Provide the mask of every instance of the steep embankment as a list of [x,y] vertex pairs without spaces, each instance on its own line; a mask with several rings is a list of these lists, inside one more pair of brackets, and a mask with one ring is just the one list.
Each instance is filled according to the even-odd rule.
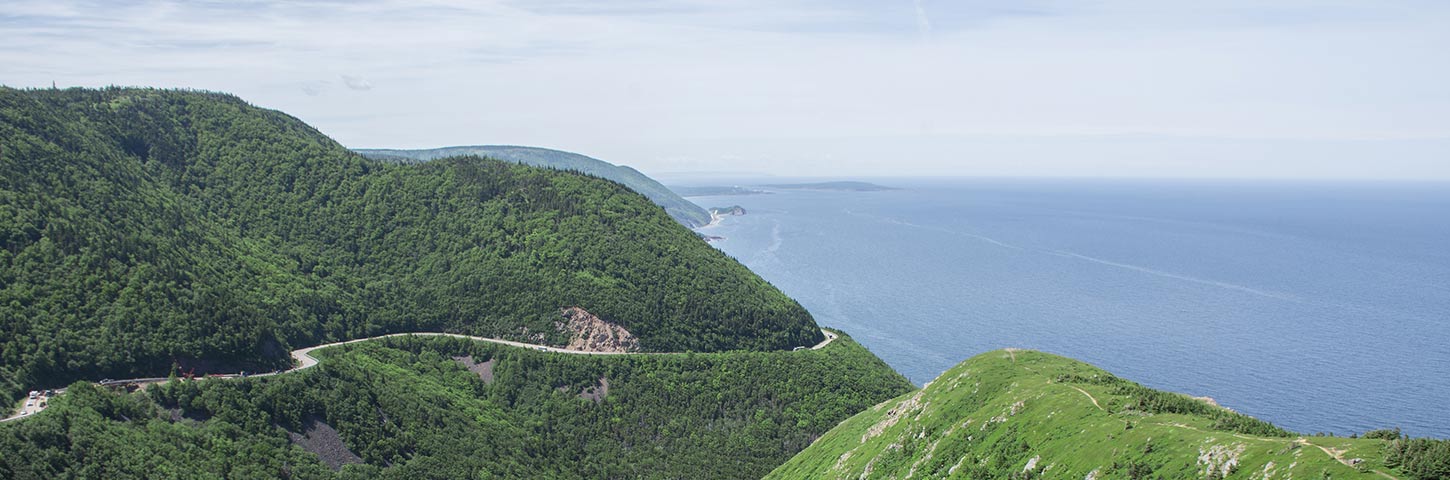
[[140,89],[0,90],[0,332],[0,397],[12,399],[27,389],[61,386],[75,379],[122,378],[164,375],[174,363],[198,371],[268,370],[284,366],[292,348],[393,332],[438,330],[559,345],[572,341],[565,312],[576,306],[630,333],[642,351],[769,350],[816,344],[822,337],[807,311],[738,263],[705,244],[646,199],[619,184],[591,176],[469,157],[406,165],[367,160],[292,117],[216,93]]
[[412,150],[380,149],[357,149],[363,155],[385,160],[405,162],[419,162],[461,155],[474,155],[547,168],[576,171],[618,182],[640,193],[663,208],[673,218],[688,227],[704,226],[710,219],[709,213],[697,205],[683,198],[653,179],[628,166],[616,165],[580,154],[542,148],[515,146],[459,146],[432,149]]
[[843,422],[774,472],[767,478],[1176,478],[1381,478],[1398,474],[1383,465],[1385,440],[1297,436],[1261,421],[1186,396],[1148,389],[1083,363],[1041,352],[1004,350],[979,355],[951,369],[923,389],[876,406]]
[[173,382],[133,394],[112,393],[77,382],[46,411],[25,421],[0,425],[0,478],[196,476],[200,477],[385,478],[759,478],[847,416],[908,390],[911,385],[863,348],[844,336],[816,351],[638,355],[565,355],[466,339],[432,336],[389,338],[336,346],[311,353],[322,361],[318,366],[278,376],[221,381]]

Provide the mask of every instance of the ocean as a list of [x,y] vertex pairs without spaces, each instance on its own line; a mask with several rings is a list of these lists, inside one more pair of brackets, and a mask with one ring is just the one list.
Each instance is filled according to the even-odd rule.
[[[1083,360],[1150,387],[1217,399],[1219,404],[1302,433],[1348,434],[1395,426],[1414,436],[1450,437],[1450,183],[1225,182],[1146,180],[937,180],[867,179],[899,190],[868,192],[775,189],[773,194],[690,198],[704,207],[743,206],[748,215],[727,218],[700,231],[725,238],[713,244],[801,302],[822,325],[842,329],[914,382],[923,384],[957,363],[982,352],[1007,347],[1035,349]],[[779,180],[733,180],[743,186]]]

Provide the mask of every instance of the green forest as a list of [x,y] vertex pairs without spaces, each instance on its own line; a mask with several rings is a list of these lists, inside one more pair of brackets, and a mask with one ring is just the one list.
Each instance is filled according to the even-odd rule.
[[806,310],[737,262],[705,244],[646,199],[619,184],[591,176],[474,157],[448,158],[410,166],[365,159],[289,115],[253,106],[233,96],[207,92],[123,88],[44,90],[0,89],[0,332],[0,397],[12,399],[29,389],[58,387],[75,380],[163,375],[175,365],[197,373],[285,368],[289,349],[337,340],[408,331],[445,331],[557,344],[567,341],[556,325],[563,307],[580,307],[635,334],[643,351],[784,350],[821,341],[821,334]]
[[[129,395],[78,382],[44,414],[0,428],[0,478],[146,478],[175,476],[233,478],[759,478],[846,417],[911,389],[909,382],[844,335],[822,350],[609,356],[565,355],[443,337],[396,337],[322,349],[320,366],[278,376],[237,380],[170,381]],[[319,457],[288,438],[321,424],[335,430],[342,445],[318,446]],[[487,364],[487,373],[466,367]]]
[[612,164],[580,154],[542,148],[518,146],[480,145],[417,150],[359,149],[355,151],[370,158],[403,163],[425,162],[447,157],[472,155],[543,167],[575,171],[616,181],[643,195],[660,206],[673,218],[688,227],[702,226],[710,222],[710,213],[703,208],[683,198],[655,180],[628,166]]

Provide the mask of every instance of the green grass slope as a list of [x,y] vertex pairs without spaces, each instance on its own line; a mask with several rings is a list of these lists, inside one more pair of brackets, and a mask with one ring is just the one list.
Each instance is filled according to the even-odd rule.
[[357,149],[359,153],[372,157],[396,161],[426,161],[453,156],[474,155],[542,167],[581,172],[618,182],[640,193],[663,208],[672,218],[689,227],[703,226],[710,221],[710,215],[706,210],[683,198],[653,179],[630,167],[611,164],[591,157],[574,153],[534,147],[510,146],[460,146],[433,149],[411,150],[377,149]]
[[[397,337],[321,350],[319,367],[275,377],[169,383],[132,394],[106,392],[88,384],[76,384],[49,409],[25,421],[0,425],[0,478],[486,478],[759,478],[849,415],[911,389],[909,382],[844,335],[822,350],[619,356],[563,355],[451,338]],[[288,432],[302,433],[316,421],[335,429],[342,442],[321,450],[332,459],[352,458],[336,473],[319,457],[290,440]],[[466,369],[461,357],[492,367],[489,381]]]
[[350,151],[296,119],[223,94],[143,89],[0,90],[0,333],[0,397],[12,399],[29,389],[58,387],[74,380],[164,375],[174,363],[203,372],[271,369],[287,364],[290,348],[393,332],[438,330],[556,344],[569,340],[558,328],[563,307],[580,307],[635,334],[645,351],[775,350],[817,343],[823,338],[807,311],[736,261],[711,248],[640,195],[615,182],[581,174],[464,156],[409,166],[371,160]]
[[1081,362],[1039,352],[1001,350],[974,357],[944,373],[925,388],[878,405],[843,422],[767,477],[781,479],[828,478],[935,478],[1194,479],[1217,478],[1272,479],[1371,478],[1400,477],[1400,472],[1384,465],[1385,453],[1392,443],[1387,440],[1297,436],[1255,419],[1181,395],[1148,389]]

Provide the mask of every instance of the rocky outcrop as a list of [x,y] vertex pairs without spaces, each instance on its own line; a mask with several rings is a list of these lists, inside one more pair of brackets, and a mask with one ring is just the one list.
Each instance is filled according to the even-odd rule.
[[340,470],[343,465],[363,463],[361,458],[347,447],[337,430],[316,416],[307,418],[304,432],[300,433],[290,431],[286,431],[291,442],[300,446],[305,450],[318,455],[322,462],[335,471]]
[[573,394],[581,399],[592,401],[596,404],[600,403],[608,396],[610,385],[607,378],[601,376],[596,383],[584,387],[575,394],[572,385],[563,385],[556,388],[555,390],[563,394]]
[[478,375],[485,384],[491,383],[494,379],[493,368],[496,359],[492,358],[484,362],[478,362],[470,355],[452,357],[453,360],[459,363],[472,372]]
[[711,209],[712,215],[723,216],[741,216],[746,214],[746,210],[741,206],[737,205],[726,207],[718,207]]
[[585,388],[579,395],[579,397],[593,402],[597,404],[603,401],[607,397],[609,390],[609,384],[608,379],[604,377],[600,377],[598,383]]
[[638,339],[621,326],[602,319],[578,307],[569,307],[562,311],[563,320],[554,324],[558,330],[572,334],[572,338],[566,349],[578,351],[599,352],[629,352],[638,350]]

